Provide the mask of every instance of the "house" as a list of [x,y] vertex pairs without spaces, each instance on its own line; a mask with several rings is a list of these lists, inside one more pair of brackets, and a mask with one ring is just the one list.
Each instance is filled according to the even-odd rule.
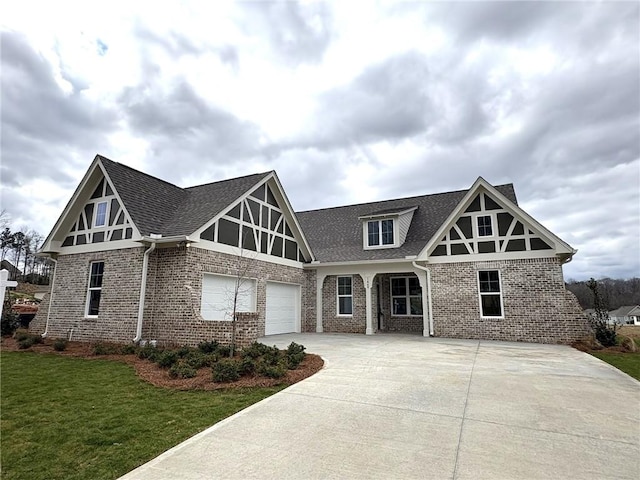
[[631,306],[622,306],[617,309],[610,311],[609,314],[610,323],[614,324],[625,325],[640,325],[640,306],[636,305]]
[[51,288],[31,326],[32,330],[54,337],[122,342],[155,340],[159,343],[192,344],[211,339],[226,342],[231,340],[233,311],[237,312],[236,343],[246,344],[261,336],[290,332],[343,332],[369,334],[380,332],[413,332],[428,336],[558,343],[568,343],[591,332],[575,297],[564,288],[562,265],[572,259],[575,250],[518,207],[513,185],[493,186],[481,178],[466,190],[295,213],[277,176],[273,171],[187,188],[176,186],[97,155],[39,252],[56,262]]

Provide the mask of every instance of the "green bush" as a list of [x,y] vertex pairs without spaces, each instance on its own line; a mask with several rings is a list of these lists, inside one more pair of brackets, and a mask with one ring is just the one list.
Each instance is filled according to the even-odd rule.
[[169,376],[172,378],[194,378],[197,374],[197,370],[185,362],[179,361],[171,366],[169,370]]
[[13,335],[16,330],[20,324],[19,319],[19,315],[11,311],[9,303],[5,302],[5,304],[0,322],[0,334],[3,336],[8,336]]
[[139,359],[147,359],[153,362],[157,361],[159,354],[163,351],[152,345],[148,344],[143,347],[140,347],[137,354]]
[[217,347],[217,351],[216,353],[221,357],[229,357],[231,352],[231,346],[229,345],[220,345]]
[[255,359],[260,357],[269,351],[270,347],[264,344],[258,342],[254,342],[247,347],[243,348],[241,353],[242,357],[249,357]]
[[64,339],[59,338],[54,341],[53,346],[54,350],[57,351],[63,351],[66,349],[67,345],[67,341]]
[[26,338],[21,339],[23,340],[18,341],[18,345],[19,349],[27,349],[31,347],[36,343],[35,339],[31,336],[30,336]]
[[14,336],[15,340],[19,342],[31,336],[27,330],[19,329],[17,331],[16,329]]
[[128,344],[121,347],[120,353],[124,355],[128,355],[137,354],[138,350],[138,347],[134,344]]
[[262,358],[258,363],[256,369],[257,373],[263,376],[276,379],[283,377],[286,373],[288,369],[286,360],[282,359],[274,364],[269,362]]
[[240,378],[240,365],[237,360],[229,358],[224,358],[212,366],[212,377],[214,382],[229,382],[237,380]]
[[93,350],[93,355],[110,355],[119,353],[119,348],[115,345],[103,343],[99,342],[94,345]]
[[158,365],[162,368],[168,368],[174,365],[178,360],[178,352],[174,350],[166,350],[159,354],[156,361]]
[[292,342],[288,347],[286,351],[287,364],[289,369],[296,369],[304,359],[305,355],[305,347],[294,342]]
[[217,362],[218,358],[215,353],[205,354],[198,350],[194,350],[184,357],[185,364],[186,363],[193,368],[198,369],[205,367],[210,367]]
[[206,341],[202,342],[198,345],[198,349],[203,353],[207,354],[212,353],[216,353],[219,347],[219,345],[217,341],[213,340],[214,341],[208,342]]
[[183,358],[189,355],[191,352],[195,351],[197,351],[187,346],[183,346],[177,349],[177,353],[180,358]]
[[253,374],[256,370],[256,363],[255,359],[250,356],[246,356],[241,359],[240,365],[240,369],[241,375],[249,375]]

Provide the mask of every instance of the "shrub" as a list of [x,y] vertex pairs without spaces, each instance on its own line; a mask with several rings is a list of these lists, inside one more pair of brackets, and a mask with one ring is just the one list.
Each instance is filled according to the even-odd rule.
[[153,362],[157,361],[159,355],[162,351],[152,345],[148,344],[143,347],[140,347],[137,354],[139,359],[147,359]]
[[287,364],[289,369],[296,369],[304,359],[305,355],[304,351],[305,347],[294,342],[292,342],[288,347],[286,351]]
[[241,359],[240,365],[240,371],[242,375],[249,375],[254,373],[256,369],[256,363],[255,359],[250,356],[246,356]]
[[261,357],[261,360],[270,365],[277,365],[282,360],[283,354],[275,345],[272,347],[265,346],[264,352]]
[[18,341],[18,345],[19,349],[27,349],[34,345],[36,343],[35,339],[31,336],[30,336],[26,338],[21,339],[23,340]]
[[258,363],[256,369],[257,373],[263,376],[276,379],[283,377],[287,371],[287,362],[283,359],[274,364],[267,361],[263,358]]
[[183,346],[177,349],[177,353],[180,358],[183,358],[187,356],[192,352],[195,350],[190,347],[186,346]]
[[188,355],[183,358],[184,362],[193,368],[198,369],[205,367],[209,367],[216,363],[218,359],[215,353],[208,354],[204,354],[198,350],[192,350]]
[[54,340],[53,347],[55,351],[63,351],[65,350],[67,346],[67,341],[64,339],[59,339],[61,338]]
[[203,353],[207,354],[211,353],[215,353],[218,349],[219,345],[217,341],[213,340],[214,341],[208,342],[206,341],[202,342],[198,345],[198,349]]
[[168,368],[174,365],[178,360],[178,355],[177,351],[173,350],[165,350],[158,355],[156,361],[158,365],[162,368]]
[[238,361],[234,359],[229,358],[225,358],[214,364],[212,368],[212,375],[213,381],[218,382],[229,382],[237,380],[240,378],[240,365]]
[[169,376],[172,378],[194,378],[197,374],[197,370],[185,362],[179,361],[171,366],[169,370]]
[[123,346],[122,345],[120,352],[121,354],[126,355],[137,354],[138,350],[137,346],[133,344],[128,344]]
[[16,330],[20,324],[19,319],[19,315],[12,311],[6,302],[4,306],[2,316],[0,320],[0,334],[3,336],[8,336],[13,335]]
[[118,351],[118,347],[114,345],[110,344],[102,343],[96,343],[93,348],[93,355],[108,355],[120,353]]
[[255,342],[248,346],[244,348],[241,353],[242,357],[249,357],[255,359],[259,358],[267,352],[271,348],[266,345],[258,342]]
[[27,330],[19,329],[15,331],[14,337],[17,342],[18,340],[18,342],[30,337],[31,336]]
[[217,352],[220,357],[229,357],[231,353],[231,346],[229,345],[219,345],[217,349]]

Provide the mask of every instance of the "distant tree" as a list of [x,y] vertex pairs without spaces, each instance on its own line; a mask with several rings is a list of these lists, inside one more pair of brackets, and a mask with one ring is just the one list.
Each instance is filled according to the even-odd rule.
[[602,295],[597,281],[592,278],[587,282],[587,286],[592,293],[594,313],[589,316],[589,320],[594,330],[597,340],[605,347],[614,346],[616,343],[616,335],[617,323],[609,321],[609,306],[607,301]]
[[[605,278],[598,281],[599,291],[602,297],[607,301],[609,308],[614,309],[627,305],[640,305],[640,278],[622,279],[617,279]],[[569,280],[567,284],[567,289],[574,293],[583,309],[589,309],[594,308],[593,297],[592,293],[588,286],[586,281],[581,281]]]
[[11,231],[10,227],[5,226],[0,233],[0,250],[1,256],[0,260],[4,260],[6,257],[8,252],[13,248],[14,240],[14,235]]

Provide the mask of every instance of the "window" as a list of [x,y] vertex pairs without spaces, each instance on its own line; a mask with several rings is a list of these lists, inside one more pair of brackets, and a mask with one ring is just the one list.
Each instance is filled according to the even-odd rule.
[[348,276],[338,276],[337,279],[338,314],[339,315],[352,315],[353,311],[353,307],[352,288],[352,277]]
[[484,216],[477,216],[478,232],[478,236],[492,236],[493,234],[492,229],[492,225],[491,216],[488,215]]
[[385,220],[369,221],[367,226],[368,240],[368,246],[390,245],[394,245],[394,229],[393,220],[389,219]]
[[101,202],[97,204],[95,224],[96,227],[103,226],[106,224],[107,204],[107,202]]
[[486,317],[501,318],[503,314],[500,278],[498,270],[490,270],[488,271],[479,271],[478,274],[481,316]]
[[90,273],[86,307],[86,317],[98,317],[104,270],[104,262],[100,261],[101,262],[92,262],[90,265]]
[[392,314],[396,316],[422,315],[422,291],[417,277],[393,277],[391,280],[391,292]]

